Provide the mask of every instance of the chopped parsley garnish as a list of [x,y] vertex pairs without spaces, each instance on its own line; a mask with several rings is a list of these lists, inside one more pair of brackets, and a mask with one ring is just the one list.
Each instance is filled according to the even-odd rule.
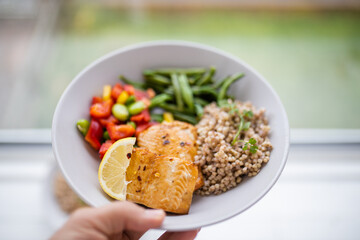
[[232,142],[232,145],[239,141],[240,142],[245,142],[243,149],[244,151],[248,149],[249,148],[251,153],[256,153],[258,147],[256,144],[256,140],[252,138],[250,138],[248,142],[243,141],[245,140],[239,139],[241,132],[246,131],[250,128],[251,124],[251,122],[250,121],[246,121],[245,118],[251,119],[253,116],[253,112],[250,110],[245,110],[241,113],[234,103],[230,103],[226,100],[223,100],[218,103],[220,107],[226,107],[230,109],[229,113],[232,114],[237,113],[240,118],[240,121],[237,133],[236,133]]
[[256,144],[256,140],[254,138],[250,138],[248,142],[245,142],[243,149],[244,151],[248,149],[249,147],[249,151],[253,154],[257,152],[258,146]]

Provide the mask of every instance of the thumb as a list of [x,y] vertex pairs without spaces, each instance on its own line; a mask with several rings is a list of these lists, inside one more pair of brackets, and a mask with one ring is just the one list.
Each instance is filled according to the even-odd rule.
[[145,209],[135,204],[130,202],[125,201],[123,202],[115,202],[100,208],[96,209],[95,217],[99,220],[99,226],[103,233],[107,235],[115,234],[123,231],[128,230],[142,232],[147,230],[151,228],[155,228],[160,227],[165,217],[165,212],[162,210],[149,209]]

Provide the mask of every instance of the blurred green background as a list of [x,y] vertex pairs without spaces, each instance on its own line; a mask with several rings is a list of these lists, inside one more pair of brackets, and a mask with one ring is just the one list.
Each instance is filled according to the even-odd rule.
[[[47,34],[46,47],[42,46],[40,55],[33,58],[28,65],[36,64],[29,75],[25,75],[28,79],[22,81],[21,87],[12,84],[10,93],[13,105],[3,109],[7,114],[1,123],[0,128],[50,128],[53,111],[63,91],[77,73],[97,58],[111,51],[130,44],[146,41],[164,39],[188,40],[211,45],[234,54],[258,70],[270,83],[278,93],[285,106],[292,128],[360,128],[360,49],[360,15],[358,10],[303,10],[263,9],[223,8],[219,9],[205,8],[125,8],[93,2],[75,1],[66,1],[58,7],[56,20]],[[22,114],[30,113],[26,121],[18,121],[19,109]],[[30,89],[32,95],[23,89]],[[31,103],[26,101],[31,98]]]

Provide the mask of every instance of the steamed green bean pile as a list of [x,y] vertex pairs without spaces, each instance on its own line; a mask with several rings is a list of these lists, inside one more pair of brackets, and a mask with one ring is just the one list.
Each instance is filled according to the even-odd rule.
[[203,107],[214,101],[219,102],[224,99],[231,98],[227,94],[229,87],[235,82],[243,77],[244,73],[237,73],[226,77],[226,78],[218,80],[214,79],[216,68],[212,66],[208,68],[172,68],[150,69],[143,71],[143,74],[145,81],[142,83],[135,82],[125,78],[124,76],[120,76],[121,80],[138,88],[151,88],[156,92],[156,96],[151,101],[150,109],[161,108],[165,111],[172,113],[175,119],[195,124],[199,121],[203,113]]

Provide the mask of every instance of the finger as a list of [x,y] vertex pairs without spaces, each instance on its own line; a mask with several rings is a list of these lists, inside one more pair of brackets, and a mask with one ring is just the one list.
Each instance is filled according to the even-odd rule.
[[191,240],[195,239],[195,238],[200,230],[201,229],[197,229],[195,230],[180,232],[167,232],[162,235],[158,240]]
[[130,202],[125,201],[123,202],[115,202],[95,210],[96,211],[95,216],[98,220],[98,225],[100,229],[104,233],[109,236],[109,235],[121,232],[125,230],[137,231],[138,232],[143,233],[151,228],[155,228],[160,227],[165,217],[165,213],[163,210],[145,209],[135,204]]

